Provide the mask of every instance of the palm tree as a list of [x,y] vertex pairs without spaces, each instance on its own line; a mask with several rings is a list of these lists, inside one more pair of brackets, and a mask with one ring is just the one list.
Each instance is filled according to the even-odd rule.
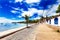
[[59,5],[56,11],[56,13],[60,13],[60,5]]
[[29,27],[28,28],[29,19],[30,17],[26,15],[24,16],[26,17],[24,17],[26,21],[26,25],[28,29]]
[[46,14],[46,20],[48,23],[48,16]]
[[42,23],[44,21],[44,17],[42,16],[41,15],[40,22]]

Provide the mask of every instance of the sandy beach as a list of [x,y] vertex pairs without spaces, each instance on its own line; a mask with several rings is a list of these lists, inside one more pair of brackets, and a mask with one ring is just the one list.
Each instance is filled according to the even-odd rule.
[[[54,31],[54,29],[50,28],[49,28],[47,24],[43,23],[44,24],[37,24],[33,26],[29,27],[31,28],[27,28],[23,30],[22,30],[11,35],[1,39],[0,40],[60,40],[60,33]],[[49,24],[49,26],[50,26],[50,25]]]

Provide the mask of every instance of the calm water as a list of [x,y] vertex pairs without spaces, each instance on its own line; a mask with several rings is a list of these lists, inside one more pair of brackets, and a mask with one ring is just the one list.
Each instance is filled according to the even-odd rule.
[[14,23],[0,23],[0,32],[12,29],[21,27],[26,26],[26,24],[22,24]]

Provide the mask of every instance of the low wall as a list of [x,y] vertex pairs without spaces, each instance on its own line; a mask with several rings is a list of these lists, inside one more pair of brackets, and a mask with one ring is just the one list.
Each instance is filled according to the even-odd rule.
[[19,31],[27,27],[25,26],[23,27],[17,28],[5,31],[1,32],[0,33],[0,39],[10,35]]
[[[26,26],[24,26],[22,27],[13,29],[1,32],[0,33],[0,39],[1,39],[12,34],[13,34],[26,28]],[[32,25],[28,25],[30,26],[34,26],[36,24],[30,24]]]

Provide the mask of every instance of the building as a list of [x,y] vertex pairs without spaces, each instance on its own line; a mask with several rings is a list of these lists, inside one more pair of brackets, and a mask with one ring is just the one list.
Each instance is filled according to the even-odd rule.
[[60,26],[60,15],[55,15],[55,16],[50,18],[47,22],[49,24],[57,26]]

